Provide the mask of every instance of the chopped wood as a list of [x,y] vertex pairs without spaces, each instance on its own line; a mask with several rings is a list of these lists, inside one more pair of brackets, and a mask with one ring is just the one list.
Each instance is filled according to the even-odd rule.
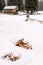
[[29,44],[29,42],[25,42],[24,39],[21,39],[16,42],[16,46],[22,47],[28,49],[32,49],[32,45]]
[[11,53],[5,55],[1,58],[6,59],[8,56],[9,60],[14,61],[18,60],[20,57],[20,56],[12,54],[13,53],[9,54]]

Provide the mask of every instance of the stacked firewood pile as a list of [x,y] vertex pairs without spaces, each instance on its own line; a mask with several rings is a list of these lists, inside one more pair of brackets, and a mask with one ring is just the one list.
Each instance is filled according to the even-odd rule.
[[[30,49],[32,49],[32,45],[28,44],[30,43],[24,40],[25,39],[21,39],[17,41],[15,45],[21,47],[28,49],[32,50]],[[10,54],[4,54],[6,55],[2,56],[3,59],[12,60],[10,61],[15,61],[19,59],[20,59],[20,57],[22,56],[18,55],[12,53],[8,53]]]
[[7,54],[1,57],[4,59],[11,60],[11,61],[15,61],[19,59],[20,57],[20,56],[12,54],[13,53],[8,53],[10,54]]
[[16,46],[22,47],[28,49],[32,49],[32,45],[29,44],[29,42],[25,42],[24,39],[21,39],[16,42]]

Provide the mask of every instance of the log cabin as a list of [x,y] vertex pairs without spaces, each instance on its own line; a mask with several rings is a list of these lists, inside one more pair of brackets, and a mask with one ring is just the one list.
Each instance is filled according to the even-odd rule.
[[17,14],[18,12],[18,6],[5,6],[4,9],[4,13],[13,14]]

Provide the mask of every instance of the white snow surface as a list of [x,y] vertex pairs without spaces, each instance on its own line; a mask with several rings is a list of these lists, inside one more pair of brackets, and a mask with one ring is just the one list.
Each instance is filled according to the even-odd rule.
[[[25,21],[26,19],[26,15],[12,15],[4,14],[0,14],[0,65],[43,65],[43,23],[42,25],[43,21],[43,12],[41,13],[40,11],[40,14],[30,15],[30,20],[26,21]],[[23,48],[15,46],[16,41],[19,39],[20,39],[23,38],[29,42],[32,46],[32,50],[27,50]],[[1,57],[6,54],[8,53],[13,53],[19,55],[20,55],[20,59],[18,59],[18,60],[14,62],[13,60],[13,62],[9,60],[3,60]],[[21,14],[20,12],[19,14]]]
[[5,6],[4,9],[14,9],[18,6]]

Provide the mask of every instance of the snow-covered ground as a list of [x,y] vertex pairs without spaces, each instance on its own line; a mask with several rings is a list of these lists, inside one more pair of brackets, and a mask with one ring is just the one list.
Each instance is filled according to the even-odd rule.
[[[39,11],[37,15],[37,13],[33,15],[30,15],[30,17],[28,21],[24,21],[26,20],[26,15],[22,15],[20,12],[19,15],[14,15],[0,14],[0,65],[15,65],[13,64],[18,65],[43,65],[43,23],[42,25],[43,21],[43,12],[41,12]],[[20,39],[23,38],[29,42],[32,46],[33,49],[31,50],[27,50],[23,48],[15,46],[16,41],[19,39]],[[3,60],[1,57],[5,54],[7,53],[13,53],[17,54],[21,56],[21,58],[14,62],[13,62],[9,60]]]

